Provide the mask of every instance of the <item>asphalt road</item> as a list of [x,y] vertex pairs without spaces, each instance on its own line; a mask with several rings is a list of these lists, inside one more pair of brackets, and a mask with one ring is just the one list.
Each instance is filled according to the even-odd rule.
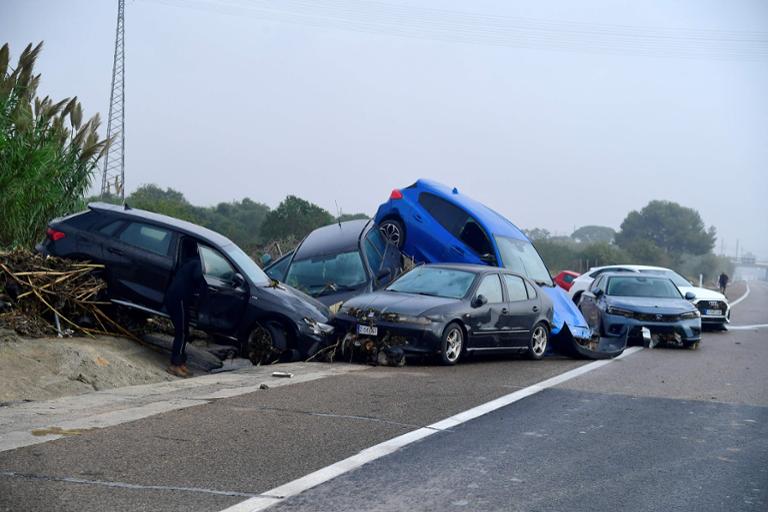
[[[766,510],[768,502],[768,329],[706,333],[700,350],[647,349],[444,432],[440,432],[285,501],[269,510],[700,510]],[[401,369],[379,368],[251,393],[45,443],[0,453],[0,510],[132,510],[221,510],[357,453],[363,449],[585,364],[575,360],[552,358],[537,362],[503,358],[472,362],[455,367],[409,366]],[[754,282],[751,295],[733,310],[733,324],[768,324],[768,284]]]

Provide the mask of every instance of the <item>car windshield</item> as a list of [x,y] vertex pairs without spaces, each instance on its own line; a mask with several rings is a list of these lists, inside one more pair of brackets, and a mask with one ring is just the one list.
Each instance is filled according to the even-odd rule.
[[688,287],[692,286],[689,281],[679,274],[671,270],[664,270],[646,269],[644,270],[640,270],[640,272],[652,275],[662,276],[671,279],[674,284],[679,287],[681,286]]
[[325,255],[299,260],[293,260],[284,281],[289,285],[302,290],[311,295],[318,296],[341,290],[352,290],[364,285],[368,280],[359,250],[341,253]]
[[390,291],[409,293],[456,299],[463,298],[467,293],[475,277],[474,273],[465,271],[436,267],[420,266],[405,274],[386,289]]
[[628,276],[619,276],[609,278],[607,286],[606,294],[610,296],[635,297],[664,298],[674,298],[678,299],[682,297],[678,289],[670,279],[660,277]]
[[269,278],[259,266],[244,252],[235,244],[231,244],[222,248],[227,254],[240,268],[255,285],[265,285],[270,282]]
[[503,267],[507,268],[517,273],[522,274],[541,285],[553,286],[552,280],[548,270],[540,256],[532,244],[527,241],[498,236],[495,236],[496,242],[499,249]]

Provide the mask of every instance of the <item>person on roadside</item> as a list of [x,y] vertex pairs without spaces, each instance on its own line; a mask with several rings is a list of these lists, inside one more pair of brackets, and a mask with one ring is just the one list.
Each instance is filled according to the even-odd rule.
[[722,272],[719,277],[719,286],[720,292],[724,295],[726,294],[726,290],[729,280],[729,276],[724,272]]
[[170,364],[167,371],[173,375],[184,378],[190,377],[191,373],[186,364],[187,359],[185,350],[189,332],[189,311],[195,300],[195,292],[199,293],[198,298],[207,290],[197,243],[193,240],[185,238],[182,242],[180,264],[167,288],[164,300],[164,305],[174,327],[174,336]]

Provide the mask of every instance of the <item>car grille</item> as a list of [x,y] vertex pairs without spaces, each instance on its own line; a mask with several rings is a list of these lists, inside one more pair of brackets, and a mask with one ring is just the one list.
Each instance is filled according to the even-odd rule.
[[701,300],[696,305],[700,312],[704,315],[706,310],[720,310],[723,315],[727,309],[727,303],[723,301],[713,300]]
[[649,314],[635,313],[632,317],[640,321],[659,322],[676,322],[680,319],[680,315]]

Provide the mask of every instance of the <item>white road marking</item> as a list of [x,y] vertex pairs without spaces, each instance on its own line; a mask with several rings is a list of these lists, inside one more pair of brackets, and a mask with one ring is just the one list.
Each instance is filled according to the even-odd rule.
[[255,512],[260,511],[332,479],[394,452],[401,448],[439,432],[448,430],[461,424],[494,411],[542,391],[587,373],[642,350],[642,347],[632,347],[625,350],[623,354],[613,359],[595,361],[475,407],[450,417],[365,449],[355,455],[275,488],[223,510],[222,512]]
[[746,292],[740,297],[734,301],[729,303],[731,308],[732,307],[738,304],[744,300],[748,297],[751,291],[750,287],[748,282],[745,282],[746,286]]
[[768,324],[756,324],[752,325],[740,325],[736,326],[732,325],[728,325],[727,329],[728,331],[735,330],[755,330],[764,328],[768,328]]

